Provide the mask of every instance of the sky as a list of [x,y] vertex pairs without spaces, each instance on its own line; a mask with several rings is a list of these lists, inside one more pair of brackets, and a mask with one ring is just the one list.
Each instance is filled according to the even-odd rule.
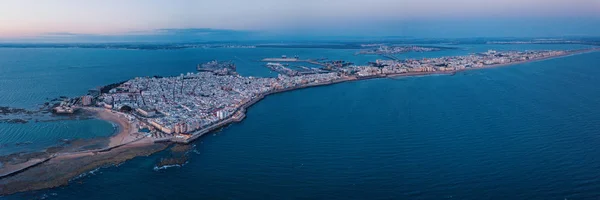
[[205,39],[284,36],[302,36],[306,37],[333,36],[405,36],[421,38],[442,37],[527,37],[550,36],[600,36],[600,0],[168,0],[1,0],[0,9],[0,39],[6,40],[31,39],[45,40],[94,39],[131,40],[137,38],[152,40],[167,38],[185,40],[195,37]]

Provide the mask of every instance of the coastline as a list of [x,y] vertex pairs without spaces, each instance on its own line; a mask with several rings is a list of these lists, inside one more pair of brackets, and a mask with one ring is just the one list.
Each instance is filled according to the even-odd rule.
[[[180,141],[173,140],[166,143],[155,143],[152,139],[144,137],[137,137],[132,134],[135,129],[135,124],[128,120],[126,116],[118,112],[100,108],[84,107],[86,111],[93,112],[95,117],[105,120],[117,125],[117,129],[113,135],[107,138],[108,144],[105,148],[84,151],[56,153],[47,158],[33,158],[21,165],[14,165],[10,173],[0,173],[5,175],[0,176],[0,196],[20,192],[50,188],[66,185],[74,177],[91,170],[99,168],[118,164],[139,156],[146,156],[163,150],[169,146],[172,142],[189,143],[208,133],[243,119],[248,108],[270,95],[308,88],[331,85],[346,82],[379,78],[410,76],[422,76],[440,74],[451,74],[471,70],[501,67],[521,64],[569,56],[597,51],[599,49],[588,49],[580,51],[570,52],[560,55],[518,62],[491,65],[461,70],[437,72],[420,72],[380,75],[361,77],[347,77],[332,81],[308,84],[289,88],[271,91],[260,95],[241,106],[234,116],[241,116],[237,118],[230,117],[209,127],[199,130],[186,140]],[[0,170],[4,169],[8,166],[3,166]]]
[[81,108],[87,111],[93,112],[95,117],[99,119],[107,121],[117,125],[117,129],[113,135],[109,139],[109,143],[107,148],[112,148],[134,142],[148,142],[152,140],[146,139],[142,137],[136,137],[133,133],[137,132],[135,129],[135,125],[125,116],[121,113],[120,113],[102,108],[90,107]]
[[[259,102],[266,97],[270,95],[308,88],[332,85],[345,82],[357,81],[371,79],[384,78],[401,77],[422,76],[435,75],[454,74],[466,71],[484,69],[503,67],[516,65],[552,59],[587,53],[599,51],[600,49],[594,48],[592,49],[586,49],[573,51],[565,53],[565,54],[522,61],[507,63],[489,65],[485,65],[482,67],[462,69],[463,70],[425,72],[413,72],[393,74],[384,74],[361,77],[349,77],[327,82],[315,83],[277,90],[258,95],[257,97],[241,106],[236,112],[244,116],[247,109],[253,105]],[[201,137],[205,134],[223,127],[235,122],[241,121],[231,117],[222,121],[203,129],[195,131],[188,139],[172,139],[171,142],[187,144]]]
[[147,156],[165,149],[167,145],[158,143],[149,145],[141,144],[132,144],[125,148],[115,148],[108,152],[86,153],[82,153],[58,156],[36,166],[30,168],[15,175],[6,177],[0,179],[0,195],[6,195],[21,192],[51,188],[67,185],[72,178],[84,173],[98,168],[116,165],[139,156]]
[[507,63],[489,65],[485,65],[481,67],[472,68],[468,68],[460,70],[448,71],[425,72],[419,72],[394,74],[386,75],[386,77],[391,77],[414,76],[421,76],[441,74],[453,74],[466,71],[471,71],[473,70],[486,69],[504,67],[516,65],[529,63],[548,60],[582,54],[600,51],[600,49],[585,49],[581,50],[565,53],[567,54],[560,55],[541,58],[532,59],[530,60]]
[[133,124],[120,114],[102,109],[96,108],[83,108],[88,111],[92,112],[95,117],[117,124],[118,128],[114,135],[106,139],[108,144],[104,148],[83,151],[69,152],[58,152],[53,154],[48,157],[38,158],[31,158],[27,161],[16,165],[6,164],[0,169],[2,176],[0,176],[0,196],[26,191],[44,189],[67,185],[72,178],[97,168],[106,167],[117,165],[133,158],[141,156],[147,156],[165,149],[170,145],[168,144],[153,143],[150,138],[142,137],[136,137],[131,134],[133,131]]

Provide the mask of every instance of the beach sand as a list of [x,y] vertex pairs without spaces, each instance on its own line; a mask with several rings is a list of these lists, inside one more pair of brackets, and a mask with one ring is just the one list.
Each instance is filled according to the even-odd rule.
[[85,107],[84,110],[95,113],[93,114],[100,119],[105,120],[117,125],[118,129],[117,133],[109,138],[110,142],[109,141],[108,147],[114,147],[132,142],[138,140],[137,134],[137,130],[135,124],[128,119],[124,114],[120,113],[110,110],[102,108],[89,107]]

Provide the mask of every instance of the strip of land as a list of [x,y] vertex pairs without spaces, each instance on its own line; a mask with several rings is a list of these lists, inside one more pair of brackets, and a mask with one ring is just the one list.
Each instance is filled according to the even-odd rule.
[[[237,75],[221,75],[209,72],[191,73],[175,77],[165,77],[161,78],[145,77],[135,78],[124,83],[113,91],[102,95],[99,99],[99,105],[115,110],[130,109],[141,125],[158,134],[153,134],[155,141],[163,142],[168,141],[183,143],[188,143],[205,134],[244,117],[245,110],[250,106],[268,95],[303,88],[333,84],[342,82],[378,78],[402,76],[416,76],[438,74],[451,74],[468,70],[497,67],[525,63],[598,50],[596,49],[554,51],[550,50],[518,52],[514,51],[502,52],[491,51],[465,56],[459,56],[423,59],[417,60],[378,60],[369,66],[350,66],[333,68],[328,65],[324,73],[303,74],[297,73],[293,76],[280,75],[276,78],[264,78],[244,77]],[[288,60],[297,58],[284,58]]]
[[[20,156],[14,155],[9,159],[0,159],[2,163],[0,170],[0,195],[10,194],[18,192],[55,187],[67,184],[74,177],[99,167],[118,164],[134,157],[148,155],[163,150],[171,143],[188,143],[210,132],[234,122],[244,120],[246,109],[269,95],[305,88],[329,85],[349,81],[400,76],[416,76],[436,74],[450,74],[467,70],[506,66],[590,52],[599,49],[586,49],[570,51],[544,51],[500,53],[496,52],[487,52],[487,54],[417,60],[394,60],[378,61],[375,66],[354,66],[332,69],[327,73],[311,74],[296,76],[280,76],[276,78],[266,78],[244,77],[237,75],[217,75],[209,72],[193,73],[175,77],[154,77],[136,78],[125,82],[98,97],[95,103],[79,107],[102,119],[109,121],[117,126],[118,130],[116,134],[106,140],[106,144],[101,148],[77,151],[69,150],[42,153],[15,161]],[[143,133],[142,129],[149,130]]]

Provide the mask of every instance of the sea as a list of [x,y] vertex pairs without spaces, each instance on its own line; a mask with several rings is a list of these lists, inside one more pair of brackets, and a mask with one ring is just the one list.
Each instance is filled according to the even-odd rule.
[[[158,168],[158,161],[169,156],[167,151],[133,159],[117,166],[107,166],[82,175],[66,186],[5,196],[0,199],[474,199],[600,199],[600,78],[600,53],[596,52],[504,67],[468,71],[446,75],[374,79],[299,90],[269,96],[250,108],[245,119],[195,141],[184,165]],[[293,48],[217,49],[141,50],[66,48],[0,48],[0,106],[35,109],[48,100],[61,96],[76,96],[86,94],[89,89],[141,76],[172,76],[194,71],[197,64],[215,60],[232,60],[237,64],[238,72],[244,76],[271,77],[278,75],[257,61],[263,58],[296,55],[302,58],[324,58],[350,61],[360,65],[383,57],[373,55],[354,55],[354,49]],[[95,119],[40,121],[21,124],[0,123],[0,155],[22,152],[41,151],[66,139],[85,139],[111,136],[115,130],[110,123]],[[460,45],[455,49],[433,52],[400,54],[400,58],[418,59],[445,56],[465,55],[490,50],[578,49],[589,47],[582,45]]]

